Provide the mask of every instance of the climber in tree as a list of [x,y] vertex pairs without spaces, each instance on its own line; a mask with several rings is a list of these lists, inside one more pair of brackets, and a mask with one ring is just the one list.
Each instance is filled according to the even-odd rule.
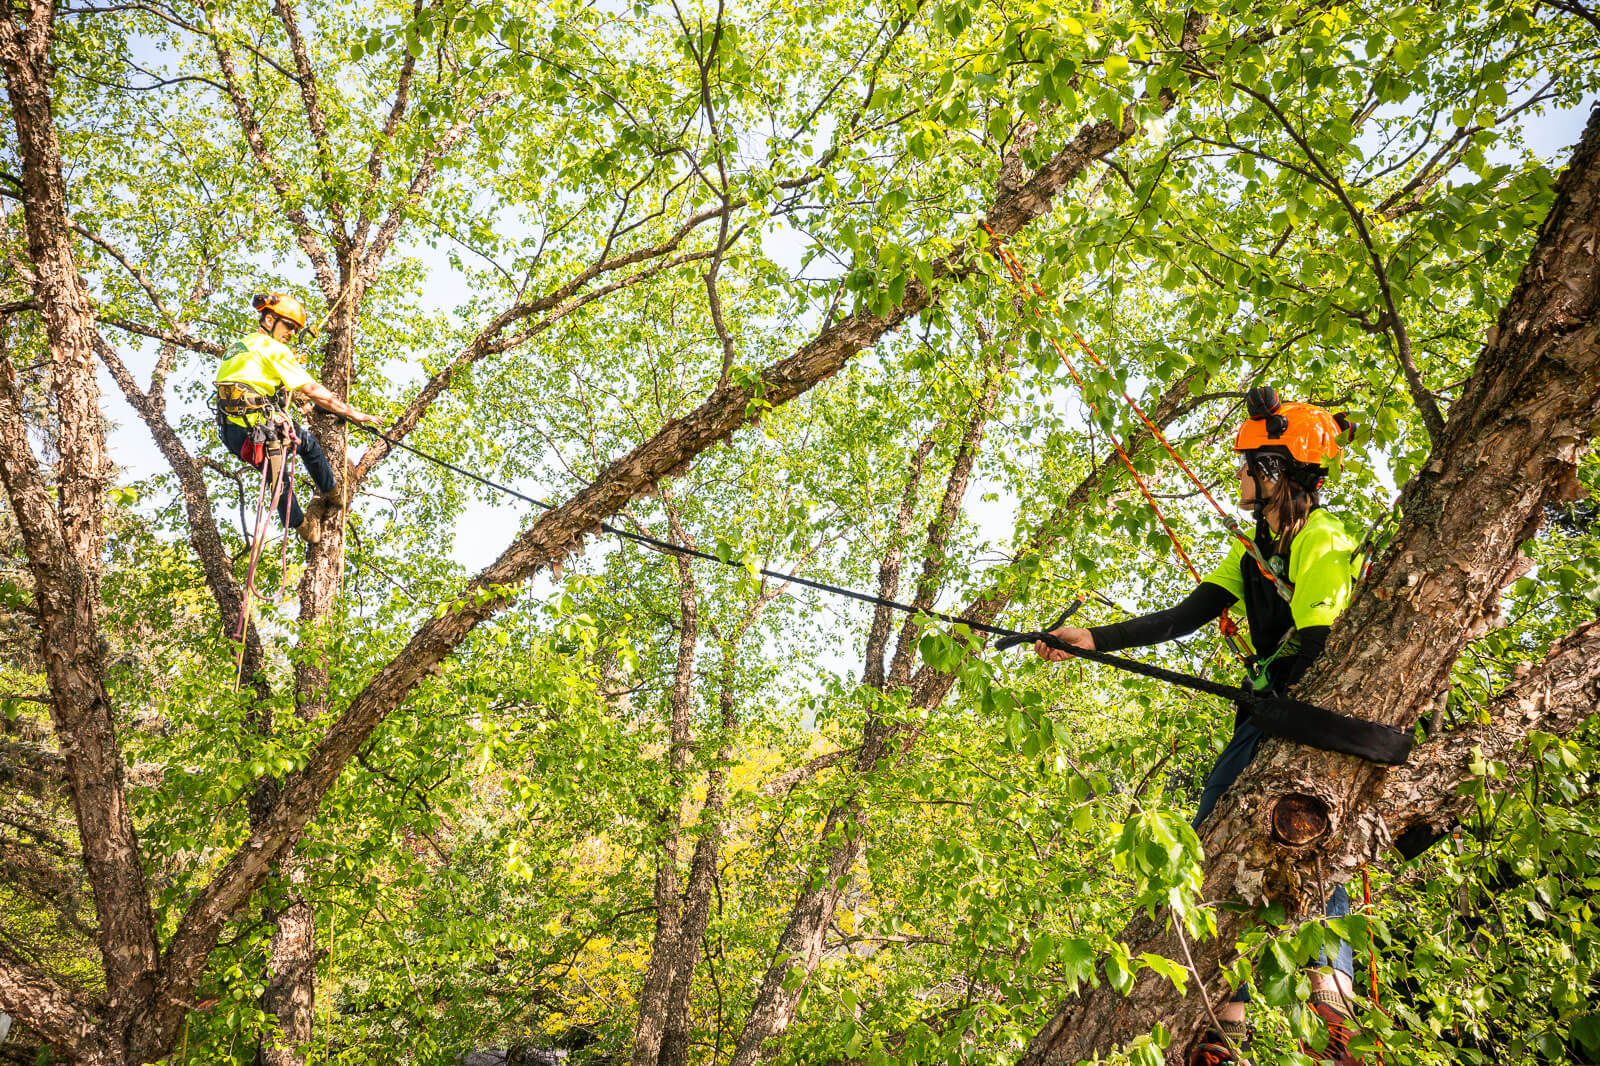
[[309,523],[294,496],[291,478],[287,479],[277,507],[281,520],[312,544],[320,539],[320,518],[328,509],[342,506],[346,500],[321,444],[309,428],[294,424],[288,396],[296,391],[325,410],[363,424],[377,427],[382,420],[349,406],[307,373],[288,343],[297,334],[306,335],[307,314],[300,302],[292,296],[277,293],[253,296],[252,307],[259,315],[256,329],[227,347],[216,380],[216,418],[219,435],[229,451],[258,469],[290,439],[320,493],[310,507]]
[[[1063,626],[1051,634],[1073,647],[1108,652],[1159,643],[1191,633],[1242,600],[1255,653],[1249,664],[1251,688],[1286,694],[1324,650],[1330,626],[1348,604],[1358,567],[1357,547],[1340,520],[1320,506],[1319,491],[1340,448],[1336,438],[1350,426],[1346,420],[1313,405],[1281,402],[1271,387],[1257,387],[1247,394],[1248,419],[1237,430],[1234,447],[1239,456],[1239,504],[1257,517],[1253,552],[1237,539],[1229,555],[1188,597],[1172,608],[1114,624],[1087,628]],[[1328,1026],[1330,1043],[1323,1053],[1304,1048],[1312,1057],[1329,1057],[1342,1066],[1362,1062],[1350,1054],[1353,959],[1349,945],[1341,942],[1332,960],[1313,972],[1312,1008]],[[1198,827],[1252,759],[1265,733],[1252,722],[1247,708],[1237,708],[1233,736],[1208,774],[1193,822]],[[1216,1012],[1227,1036],[1208,1029],[1189,1052],[1189,1066],[1218,1066],[1240,1062],[1233,1049],[1245,1046],[1248,988],[1242,988]],[[1349,914],[1349,900],[1343,885],[1335,888],[1325,907],[1330,918]],[[1037,641],[1036,653],[1054,662],[1069,659],[1071,654]]]

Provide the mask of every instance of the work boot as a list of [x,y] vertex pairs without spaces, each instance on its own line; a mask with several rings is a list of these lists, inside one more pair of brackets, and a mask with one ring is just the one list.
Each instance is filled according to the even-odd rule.
[[344,487],[340,485],[330,492],[319,492],[305,509],[306,522],[322,522],[330,512],[338,509],[344,505],[345,499]]
[[304,515],[301,523],[294,527],[297,534],[309,545],[316,545],[321,540],[322,528],[320,515],[316,517],[312,517],[311,510],[315,508],[317,501],[313,501],[311,507]]
[[1338,1066],[1365,1066],[1365,1058],[1349,1053],[1348,1046],[1351,1040],[1359,1032],[1345,1012],[1346,1006],[1344,999],[1338,992],[1319,990],[1311,994],[1309,1008],[1325,1023],[1329,1034],[1327,1043],[1323,1050],[1317,1051],[1302,1042],[1301,1049],[1303,1053],[1319,1061],[1331,1061]]
[[1231,1040],[1234,1047],[1243,1048],[1248,1032],[1242,1023],[1236,1028],[1228,1023],[1229,1030],[1227,1040],[1215,1029],[1206,1029],[1191,1048],[1185,1062],[1187,1066],[1250,1066],[1249,1060],[1239,1058],[1227,1042]]

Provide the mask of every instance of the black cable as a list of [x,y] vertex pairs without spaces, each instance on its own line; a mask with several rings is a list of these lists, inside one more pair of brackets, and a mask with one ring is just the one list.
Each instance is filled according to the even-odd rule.
[[[1251,706],[1269,731],[1314,746],[1387,763],[1403,762],[1413,742],[1410,732],[1350,717],[1296,700],[1229,685],[1117,655],[1076,647],[1044,631],[1024,632],[908,604],[761,566],[756,571],[764,576],[911,615],[920,614],[1001,638],[996,650],[1036,641],[1074,656],[1176,686]],[[354,424],[392,446],[406,450],[425,460],[550,512],[557,506],[491,480],[386,435],[364,424]],[[684,556],[743,569],[746,564],[601,522],[600,530],[664,553]],[[1365,727],[1358,739],[1342,735],[1340,727]],[[1070,608],[1056,623],[1057,627],[1076,608]]]

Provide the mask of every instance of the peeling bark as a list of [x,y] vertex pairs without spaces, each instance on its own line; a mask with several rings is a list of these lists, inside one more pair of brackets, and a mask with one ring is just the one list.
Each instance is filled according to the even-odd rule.
[[1461,794],[1460,785],[1474,777],[1473,763],[1501,763],[1504,775],[1490,782],[1495,791],[1511,787],[1524,778],[1534,763],[1526,741],[1534,730],[1560,736],[1570,733],[1600,709],[1600,622],[1584,626],[1553,645],[1544,661],[1496,696],[1487,706],[1488,723],[1436,736],[1416,748],[1410,762],[1389,772],[1372,806],[1385,825],[1382,839],[1397,839],[1406,831],[1420,825],[1440,834],[1469,813],[1474,804],[1473,796]]
[[[1327,651],[1297,689],[1298,698],[1363,718],[1404,727],[1414,725],[1445,687],[1460,652],[1494,623],[1500,590],[1525,568],[1519,545],[1538,529],[1546,503],[1563,497],[1600,418],[1600,267],[1593,252],[1600,233],[1600,109],[1595,110],[1570,163],[1556,182],[1555,199],[1527,264],[1429,460],[1403,492],[1399,527],[1391,546],[1334,630]],[[1200,831],[1206,855],[1204,898],[1284,902],[1295,915],[1315,914],[1328,891],[1385,848],[1396,811],[1381,811],[1387,771],[1362,761],[1270,740]],[[1249,914],[1220,912],[1218,939],[1194,946],[1201,993],[1181,999],[1168,981],[1144,970],[1126,999],[1103,986],[1061,1005],[1021,1060],[1029,1064],[1074,1062],[1123,1044],[1161,1021],[1178,1035],[1168,1055],[1176,1063],[1204,1014],[1203,996],[1217,997],[1224,987],[1216,965],[1229,959]],[[1531,724],[1565,703],[1540,698],[1539,683],[1582,695],[1593,663],[1582,650],[1592,644],[1592,629],[1572,636],[1531,689],[1509,689],[1501,721]],[[1271,839],[1271,817],[1287,796],[1314,796],[1327,806],[1328,830],[1308,845],[1288,847]],[[1170,928],[1140,917],[1122,933],[1135,958],[1147,951],[1178,960],[1185,957]],[[1450,771],[1422,763],[1425,752],[1440,758],[1449,745],[1442,737],[1415,752],[1409,772],[1444,785]]]
[[[99,919],[98,942],[108,987],[102,1027],[114,1033],[131,1026],[150,991],[157,966],[156,934],[137,839],[125,796],[124,767],[99,653],[100,559],[104,538],[102,519],[108,468],[95,372],[93,316],[87,292],[74,260],[59,145],[51,117],[53,68],[49,55],[54,6],[46,0],[34,0],[22,25],[13,6],[0,13],[0,59],[21,159],[25,225],[34,292],[42,314],[52,358],[51,390],[56,399],[58,462],[54,498],[26,438],[13,368],[0,353],[0,471],[26,548],[37,604],[52,719],[70,785],[72,805]],[[40,1002],[71,1015],[46,1024],[78,1049],[89,1050],[65,991],[36,976],[25,982],[50,995]]]

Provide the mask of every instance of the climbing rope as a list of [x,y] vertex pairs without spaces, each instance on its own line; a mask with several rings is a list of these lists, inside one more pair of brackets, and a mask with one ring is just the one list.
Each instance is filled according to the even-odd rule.
[[[1379,995],[1378,952],[1375,922],[1373,918],[1373,896],[1368,865],[1363,865],[1361,872],[1362,876],[1365,910],[1368,921],[1369,945],[1369,975],[1371,1000],[1374,1007],[1389,1018],[1388,1011],[1383,1008]],[[1378,1042],[1377,1056],[1377,1066],[1383,1066],[1383,1044],[1380,1038]]]
[[[1118,391],[1128,406],[1220,517],[1231,535],[1240,541],[1283,599],[1292,600],[1292,589],[1272,569],[1254,539],[1241,529],[1237,519],[1220,504],[1159,427],[1130,394],[1119,386]],[[981,226],[991,239],[990,250],[1006,268],[1015,287],[1025,299],[1030,293],[1042,300],[1047,297],[1040,283],[1030,280],[1020,261],[985,221]],[[1119,457],[1130,472],[1185,565],[1198,583],[1202,579],[1125,451],[1113,435],[1112,443]],[[1085,403],[1098,414],[1099,408],[1090,397],[1085,383],[1069,358],[1063,345],[1052,336],[1050,341],[1075,382]],[[1069,330],[1075,343],[1099,370],[1111,374],[1110,367],[1076,330]],[[1237,642],[1237,625],[1225,611],[1219,622],[1219,628],[1235,653],[1244,657]]]
[[[276,510],[282,493],[289,490],[291,475],[288,458],[294,453],[298,440],[291,420],[286,420],[281,427],[279,439],[265,442],[261,463],[261,478],[246,579],[242,595],[240,613],[234,636],[239,645],[236,659],[233,689],[237,691],[241,683],[246,644],[245,636],[252,611],[258,565],[266,540],[267,516]],[[283,543],[281,549],[283,570],[280,579],[280,591],[287,578],[289,528],[285,522]]]
[[[752,570],[765,577],[914,616],[926,616],[976,632],[1001,638],[996,650],[1037,641],[1080,658],[1186,689],[1230,700],[1250,707],[1255,724],[1265,732],[1303,744],[1391,765],[1403,764],[1414,741],[1410,731],[1346,716],[1305,702],[1232,686],[1114,654],[1076,647],[1045,631],[1021,631],[930,609],[760,566]],[[499,492],[550,512],[557,506],[463,468],[365,425],[359,428],[386,443]],[[660,552],[745,569],[745,563],[602,522],[597,527],[603,532]]]

